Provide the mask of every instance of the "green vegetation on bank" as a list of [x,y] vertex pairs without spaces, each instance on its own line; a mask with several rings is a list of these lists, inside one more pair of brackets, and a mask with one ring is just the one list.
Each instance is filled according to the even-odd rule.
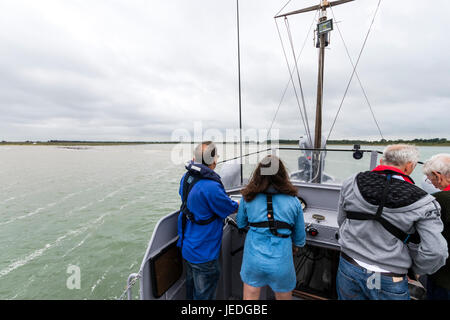
[[31,141],[15,142],[1,141],[0,145],[48,145],[53,146],[51,145],[62,146],[98,146],[119,145],[127,145],[150,144],[174,144],[179,142],[155,141],[146,142],[136,141],[79,141],[57,140],[51,140],[47,141]]
[[[382,139],[377,141],[357,140],[346,140],[348,139],[341,140],[328,140],[327,145],[353,145],[357,144],[362,145],[380,145],[401,144],[399,143],[408,144],[413,144],[419,146],[450,146],[450,141],[445,138],[435,138],[431,139],[423,139],[403,140],[405,139],[390,140]],[[280,139],[278,143],[281,144],[293,144],[297,145],[299,141],[295,140],[288,140]]]
[[354,140],[329,140],[327,144],[348,144],[352,145],[356,144],[365,145],[385,145],[405,143],[406,144],[413,144],[419,146],[450,146],[450,141],[445,138],[420,139],[419,139],[418,138],[411,140],[402,140],[404,139],[390,140],[382,139],[378,141]]
[[[405,140],[401,139],[393,140],[389,140],[383,139],[375,141],[361,140],[346,140],[348,139],[340,140],[328,140],[327,145],[353,145],[357,144],[362,145],[373,145],[386,146],[390,144],[396,144],[400,143],[413,144],[417,146],[450,146],[450,140],[443,138],[436,138],[432,139],[423,139]],[[299,140],[287,140],[281,139],[277,142],[280,144],[293,144],[297,145]]]
[[[121,145],[159,144],[178,144],[178,141],[79,141],[57,140],[51,140],[47,141],[27,141],[17,142],[1,141],[0,145],[45,145],[68,146],[98,146]],[[421,139],[405,140],[401,139],[393,140],[388,140],[384,139],[376,141],[358,140],[329,140],[327,145],[352,145],[356,144],[365,145],[385,145],[401,143],[413,144],[419,146],[450,146],[450,141],[445,138],[434,138],[432,139]],[[278,144],[285,144],[298,145],[298,140],[282,139],[275,142]],[[258,142],[252,141],[245,141],[244,144],[254,143],[259,144]],[[232,144],[236,144],[239,142],[225,142]],[[197,142],[184,142],[187,143],[199,143]],[[269,144],[272,142],[270,141],[265,142]]]

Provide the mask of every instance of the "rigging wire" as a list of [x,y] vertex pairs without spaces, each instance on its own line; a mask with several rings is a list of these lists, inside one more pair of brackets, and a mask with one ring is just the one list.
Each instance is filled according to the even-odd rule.
[[[279,111],[282,103],[283,103],[286,94],[288,89],[291,82],[291,79],[289,78],[285,87],[279,103],[276,111],[269,128],[267,136],[267,140],[268,140],[270,132],[271,131]],[[315,15],[316,16],[314,16],[307,35],[306,36],[299,54],[298,53],[297,61],[299,60],[302,54],[305,47],[310,34],[315,21],[316,21],[317,16],[318,12],[317,10]],[[290,77],[292,77],[292,73],[291,72]],[[279,11],[281,12],[284,8],[285,7]],[[294,71],[295,70],[291,71],[294,72]]]
[[285,24],[287,29],[288,35],[290,42],[292,53],[295,64],[295,68],[299,84],[301,95],[306,124],[310,139],[310,143],[312,144],[311,135],[307,113],[303,89],[298,66],[293,42],[292,35],[288,19],[285,16]]
[[292,0],[289,0],[278,12],[275,16],[278,16],[284,9]]
[[[362,90],[363,94],[371,112],[372,116],[374,120],[380,135],[383,140],[384,138],[380,126],[376,118],[371,104],[365,90],[359,77],[358,73],[355,69],[355,75],[357,79]],[[336,25],[339,34],[342,41],[348,57],[353,68],[355,68],[353,61],[351,57],[347,46],[338,24],[337,22]],[[332,13],[334,20],[337,20],[335,16],[331,5],[330,9]]]
[[282,48],[286,63],[290,76],[290,80],[292,84],[297,103],[300,113],[302,122],[306,132],[311,144],[312,144],[311,136],[307,126],[305,122],[305,119],[302,112],[300,105],[300,103],[297,91],[293,77],[293,71],[291,71],[291,66],[290,68],[289,62],[284,44],[278,24],[275,18],[275,22],[278,34]]
[[343,103],[348,92],[348,90],[354,76],[362,54],[373,26],[377,13],[381,3],[381,0],[379,0],[372,20],[360,51],[355,65],[354,66],[350,79],[348,83],[339,107],[331,127],[326,141],[328,141],[334,128],[337,119],[341,110]]

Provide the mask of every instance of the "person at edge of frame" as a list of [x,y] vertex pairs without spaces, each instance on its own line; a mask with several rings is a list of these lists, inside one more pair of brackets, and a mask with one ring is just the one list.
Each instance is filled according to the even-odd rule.
[[[426,161],[423,167],[423,172],[427,178],[426,181],[441,191],[432,194],[440,205],[441,207],[441,218],[444,225],[444,230],[442,234],[447,241],[447,244],[450,240],[450,154],[437,154]],[[450,300],[450,262],[447,258],[446,264],[435,273],[427,277],[427,300]]]

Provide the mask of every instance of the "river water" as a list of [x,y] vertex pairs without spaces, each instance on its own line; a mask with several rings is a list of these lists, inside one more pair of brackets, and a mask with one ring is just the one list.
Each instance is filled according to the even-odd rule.
[[[178,192],[180,178],[184,172],[183,161],[190,160],[192,149],[191,145],[150,144],[145,145],[99,146],[76,148],[65,148],[53,146],[0,146],[0,299],[116,299],[122,294],[129,274],[137,272],[156,223],[160,218],[177,209],[180,204]],[[351,174],[369,168],[370,158],[367,154],[362,160],[354,161],[350,152],[328,152],[325,171],[340,181]],[[291,171],[296,170],[299,151],[280,151],[279,155]],[[239,154],[237,145],[219,145],[220,160],[229,159]],[[450,153],[450,147],[420,147],[422,161],[434,154],[443,152]],[[264,154],[247,157],[243,175],[248,176]],[[421,168],[417,168],[412,177],[421,185]],[[262,146],[246,145],[244,153],[262,149]],[[382,147],[366,147],[366,149],[382,150]],[[342,150],[349,146],[335,146]]]

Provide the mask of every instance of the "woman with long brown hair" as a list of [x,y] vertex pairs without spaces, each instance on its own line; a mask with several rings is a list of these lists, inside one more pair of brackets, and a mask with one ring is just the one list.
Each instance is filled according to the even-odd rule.
[[296,247],[304,246],[306,238],[302,207],[297,195],[297,190],[290,181],[288,173],[284,165],[277,156],[268,155],[256,167],[248,184],[241,192],[243,196],[239,208],[237,216],[237,223],[239,228],[250,227],[245,242],[243,260],[240,273],[244,286],[244,300],[254,300],[259,299],[261,286],[269,285],[274,292],[276,299],[291,299],[296,282],[296,276],[293,262],[292,245]]

